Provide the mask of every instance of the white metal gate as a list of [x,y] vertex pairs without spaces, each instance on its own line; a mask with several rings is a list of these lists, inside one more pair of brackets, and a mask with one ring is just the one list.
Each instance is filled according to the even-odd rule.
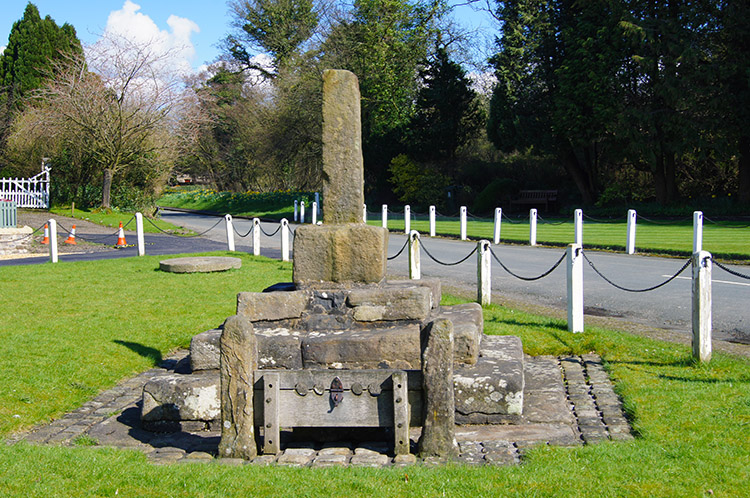
[[4,178],[0,179],[0,200],[6,200],[15,202],[18,207],[49,209],[50,167],[43,166],[42,172],[30,178]]

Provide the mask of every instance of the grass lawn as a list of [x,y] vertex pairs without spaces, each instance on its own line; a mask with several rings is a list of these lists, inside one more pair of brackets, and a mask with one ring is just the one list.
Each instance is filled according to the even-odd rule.
[[[666,224],[660,224],[638,220],[636,231],[636,251],[643,253],[656,253],[687,256],[691,255],[693,244],[693,228],[692,221]],[[704,222],[703,237],[703,248],[718,257],[734,259],[750,259],[750,227],[747,222],[720,221],[715,223]],[[625,251],[627,224],[623,215],[623,223],[604,223],[585,220],[583,227],[583,239],[584,247]],[[573,242],[574,234],[574,225],[571,220],[549,219],[547,223],[537,222],[537,242],[541,244],[566,245]],[[512,223],[504,219],[501,228],[501,242],[529,244],[529,222],[521,220]],[[475,239],[486,239],[492,241],[494,236],[494,222],[490,219],[485,220],[469,219],[467,223],[467,237]],[[436,218],[436,235],[444,235],[458,237],[460,233],[460,224],[457,218]],[[412,219],[410,227],[422,233],[429,233],[429,219],[421,216],[416,220]],[[403,215],[400,219],[388,219],[388,227],[391,231],[404,231]],[[378,227],[382,224],[380,216],[370,216],[367,223]]]
[[[86,210],[76,209],[71,211],[70,207],[57,206],[50,209],[50,213],[71,217],[110,227],[117,229],[121,221],[125,226],[130,221],[127,230],[136,231],[136,224],[133,212],[128,212],[114,211],[108,212],[96,210]],[[143,225],[145,233],[160,233],[159,229],[173,231],[191,233],[164,221],[159,218],[147,219],[145,215]]]
[[304,201],[308,212],[311,208],[314,194],[310,192],[280,191],[274,192],[249,192],[243,193],[217,192],[209,189],[195,188],[188,189],[176,187],[167,191],[158,201],[158,205],[164,207],[173,207],[206,211],[218,213],[277,220],[284,218],[293,221],[293,205],[295,200]]
[[[38,447],[21,443],[11,446],[0,443],[0,496],[102,496],[195,497],[426,496],[750,496],[750,362],[716,353],[710,365],[695,366],[686,347],[592,327],[582,334],[568,334],[565,322],[493,305],[485,309],[486,333],[519,335],[529,354],[601,353],[637,434],[635,441],[605,443],[575,448],[544,447],[531,451],[521,466],[476,468],[453,465],[443,467],[307,469],[206,464],[152,465],[141,453],[93,447]],[[243,259],[243,268],[223,273],[178,275],[156,271],[159,257],[8,267],[0,269],[0,307],[4,314],[0,327],[0,438],[65,413],[125,377],[153,366],[167,350],[187,346],[191,335],[215,326],[234,311],[236,293],[291,279],[291,264],[235,253]],[[445,305],[459,302],[458,298],[445,296]]]

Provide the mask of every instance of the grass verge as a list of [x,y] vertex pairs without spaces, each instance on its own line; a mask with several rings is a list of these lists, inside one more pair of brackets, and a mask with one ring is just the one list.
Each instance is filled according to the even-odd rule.
[[[750,496],[750,362],[717,353],[710,365],[693,365],[688,348],[591,326],[582,334],[568,334],[564,321],[492,305],[485,310],[485,333],[519,335],[529,354],[559,354],[596,352],[602,355],[638,436],[635,441],[605,443],[577,448],[542,447],[530,452],[522,465],[504,468],[451,466],[374,469],[353,468],[308,469],[200,464],[154,466],[141,453],[92,447],[37,447],[22,443],[12,446],[0,445],[0,496],[145,496],[149,497],[304,496],[674,496]],[[233,312],[237,291],[260,290],[271,283],[290,280],[290,264],[234,253],[243,259],[243,268],[224,273],[180,275],[156,272],[158,257],[3,268],[0,277],[0,307],[4,314],[0,327],[0,437],[69,411],[120,379],[153,366],[167,350],[188,344],[190,336],[216,325]],[[456,304],[460,299],[445,295],[444,304]]]
[[[51,207],[50,212],[57,215],[66,216],[87,221],[116,229],[121,221],[125,225],[129,222],[128,230],[136,231],[136,224],[134,218],[135,213],[122,211],[117,211],[85,210],[77,209],[71,210],[70,207],[61,206]],[[162,231],[166,231],[184,233],[193,233],[164,221],[159,218],[147,218],[144,216],[143,228],[145,233],[158,233]]]

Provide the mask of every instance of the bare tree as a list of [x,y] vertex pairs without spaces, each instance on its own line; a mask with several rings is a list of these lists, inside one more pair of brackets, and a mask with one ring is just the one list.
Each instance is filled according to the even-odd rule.
[[110,208],[110,194],[114,175],[132,165],[146,160],[163,165],[173,149],[170,116],[180,96],[179,80],[167,70],[169,54],[157,52],[152,45],[139,45],[121,37],[107,36],[86,51],[87,57],[70,55],[55,70],[54,77],[32,97],[34,118],[28,120],[18,131],[35,126],[37,137],[55,137],[50,142],[74,151],[80,156],[88,156],[102,173],[102,207]]

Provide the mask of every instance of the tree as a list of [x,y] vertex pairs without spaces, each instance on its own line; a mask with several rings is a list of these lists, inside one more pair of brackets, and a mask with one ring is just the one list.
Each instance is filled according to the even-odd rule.
[[[235,33],[227,37],[225,43],[231,56],[245,68],[255,70],[267,77],[274,77],[276,72],[288,63],[294,54],[298,53],[301,45],[309,39],[318,25],[318,16],[314,9],[313,0],[239,0],[231,3]],[[275,72],[269,71],[267,67],[254,61],[252,50],[268,53],[272,58]]]
[[82,55],[82,48],[74,28],[67,23],[60,27],[48,16],[42,19],[36,6],[28,2],[22,18],[13,24],[5,51],[0,56],[0,149],[5,142],[11,121],[21,108],[24,97],[34,90],[42,86],[46,78],[50,75],[55,64],[70,55]]
[[409,132],[404,136],[413,158],[422,161],[443,162],[455,159],[457,149],[467,143],[483,125],[484,116],[476,94],[471,88],[471,84],[461,66],[451,61],[445,48],[439,47],[435,52],[433,60],[420,70],[421,87],[418,92],[415,114],[409,125]]
[[[110,208],[112,183],[115,174],[148,162],[158,178],[171,161],[170,114],[179,96],[175,81],[163,70],[168,56],[154,52],[151,46],[138,46],[124,38],[103,38],[89,50],[89,61],[81,55],[71,55],[55,66],[54,76],[34,94],[28,114],[37,119],[25,119],[26,126],[38,127],[41,135],[47,137],[50,147],[71,151],[77,157],[88,158],[102,175],[102,207]],[[15,132],[24,134],[24,127],[20,127]],[[146,177],[154,177],[150,172]]]

